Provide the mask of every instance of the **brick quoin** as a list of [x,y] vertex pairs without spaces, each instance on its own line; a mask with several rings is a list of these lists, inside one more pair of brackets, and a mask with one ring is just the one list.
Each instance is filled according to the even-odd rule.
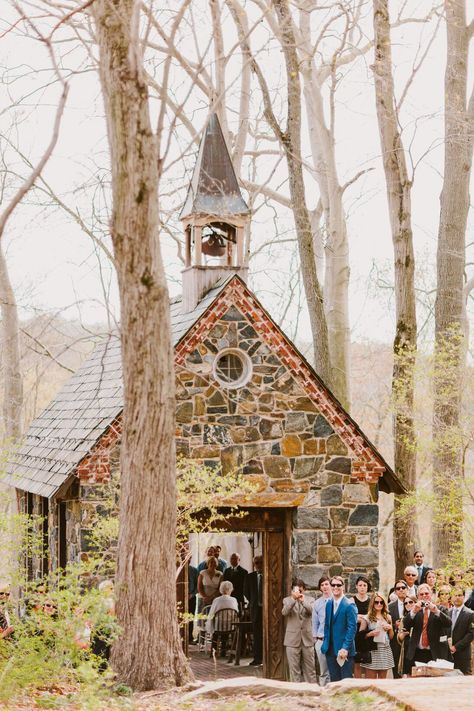
[[120,415],[109,427],[104,434],[93,447],[90,453],[81,461],[76,470],[76,474],[82,484],[96,484],[108,482],[110,478],[110,453],[112,448],[120,441],[122,432],[122,422]]

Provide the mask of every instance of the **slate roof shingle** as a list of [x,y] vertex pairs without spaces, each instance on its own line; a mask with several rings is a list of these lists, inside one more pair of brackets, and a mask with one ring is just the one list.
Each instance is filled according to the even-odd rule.
[[[47,407],[31,424],[20,446],[8,462],[2,481],[19,489],[48,498],[55,495],[81,460],[89,453],[101,436],[123,409],[122,367],[119,333],[110,335],[98,345],[78,370],[65,384],[61,390]],[[231,275],[217,283],[190,313],[181,314],[181,296],[170,302],[172,341],[174,347],[203,314],[233,276]]]

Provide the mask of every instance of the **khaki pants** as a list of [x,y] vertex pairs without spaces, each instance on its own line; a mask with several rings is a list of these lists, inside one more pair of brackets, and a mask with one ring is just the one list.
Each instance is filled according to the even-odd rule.
[[289,668],[290,678],[290,682],[301,682],[303,677],[306,682],[317,683],[315,668],[314,647],[312,646],[286,647],[286,651]]

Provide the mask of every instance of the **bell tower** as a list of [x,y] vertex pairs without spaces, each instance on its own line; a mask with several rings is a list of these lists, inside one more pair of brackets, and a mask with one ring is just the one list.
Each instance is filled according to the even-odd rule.
[[200,144],[198,155],[192,178],[180,216],[183,225],[185,237],[185,267],[182,273],[183,295],[182,304],[184,313],[193,310],[207,291],[221,278],[236,272],[246,282],[248,271],[244,256],[244,228],[250,217],[250,211],[242,196],[217,115],[213,113],[210,117]]

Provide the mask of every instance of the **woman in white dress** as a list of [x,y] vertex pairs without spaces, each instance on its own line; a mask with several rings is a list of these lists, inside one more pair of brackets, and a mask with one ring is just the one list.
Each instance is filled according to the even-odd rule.
[[219,596],[219,587],[223,576],[222,572],[217,569],[217,561],[215,557],[212,556],[207,559],[207,568],[200,572],[198,578],[198,591],[202,601],[202,607],[211,605],[214,599]]
[[366,673],[366,678],[386,678],[388,670],[393,668],[394,662],[392,651],[390,645],[390,641],[394,634],[391,617],[388,611],[387,600],[379,593],[377,592],[372,594],[367,615],[361,622],[361,631],[366,630],[366,638],[373,638],[377,645],[377,649],[371,652],[371,662],[361,662],[361,667],[365,669]]

